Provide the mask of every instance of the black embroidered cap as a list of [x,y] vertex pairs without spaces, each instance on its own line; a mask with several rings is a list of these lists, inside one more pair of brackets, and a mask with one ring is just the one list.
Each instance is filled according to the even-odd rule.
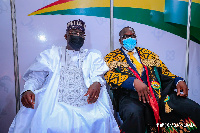
[[79,29],[83,31],[81,32],[85,32],[85,26],[86,28],[85,22],[81,21],[83,20],[77,19],[79,20],[74,20],[67,23],[67,27],[66,32],[72,29]]

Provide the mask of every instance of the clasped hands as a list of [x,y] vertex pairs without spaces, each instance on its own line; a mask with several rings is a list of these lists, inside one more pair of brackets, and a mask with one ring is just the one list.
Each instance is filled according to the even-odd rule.
[[[149,99],[148,95],[149,95],[151,99],[152,97],[152,96],[146,84],[144,83],[140,80],[136,78],[134,81],[134,85],[135,89],[138,93],[139,99],[140,101],[144,101],[142,102],[144,103],[148,102],[149,104]],[[185,82],[184,81],[180,81],[177,85],[176,87],[177,89],[177,96],[181,96],[186,97],[188,96],[188,88]],[[179,93],[182,91],[183,91],[183,94]]]
[[[89,96],[87,100],[88,104],[91,104],[96,102],[99,96],[100,90],[101,85],[100,84],[99,82],[94,82],[88,89],[87,93],[84,96],[90,95]],[[24,92],[22,96],[21,101],[23,105],[24,106],[28,108],[33,108],[34,110],[35,99],[35,95],[32,91],[28,90],[29,91]]]

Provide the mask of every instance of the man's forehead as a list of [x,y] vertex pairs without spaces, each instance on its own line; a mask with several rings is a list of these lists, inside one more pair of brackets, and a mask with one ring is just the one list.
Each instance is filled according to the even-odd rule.
[[84,32],[80,29],[71,29],[67,32],[75,32],[73,31],[78,32]]

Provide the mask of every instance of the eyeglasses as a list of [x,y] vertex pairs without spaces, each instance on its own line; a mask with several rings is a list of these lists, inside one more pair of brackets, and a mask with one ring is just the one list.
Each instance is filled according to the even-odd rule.
[[69,35],[77,36],[84,37],[86,36],[85,33],[86,32],[75,31],[71,31],[70,30]]
[[134,34],[130,35],[123,35],[122,38],[125,39],[131,37],[132,38],[136,38],[136,35]]

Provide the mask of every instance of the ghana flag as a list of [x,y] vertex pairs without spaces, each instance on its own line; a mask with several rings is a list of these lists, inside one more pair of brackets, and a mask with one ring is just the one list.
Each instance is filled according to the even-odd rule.
[[94,16],[101,17],[110,18],[110,1],[108,0],[59,0],[42,8],[28,15],[58,15],[56,14],[65,15],[81,15]]
[[[179,36],[186,39],[187,27],[186,29],[187,23],[188,0],[114,0],[114,18],[135,22],[147,25],[161,29],[169,32]],[[110,0],[59,0],[42,8],[28,15],[58,15],[56,14],[65,15],[79,15],[94,16],[101,17],[110,18]],[[192,40],[200,44],[200,0],[192,0],[191,13],[191,40]]]

